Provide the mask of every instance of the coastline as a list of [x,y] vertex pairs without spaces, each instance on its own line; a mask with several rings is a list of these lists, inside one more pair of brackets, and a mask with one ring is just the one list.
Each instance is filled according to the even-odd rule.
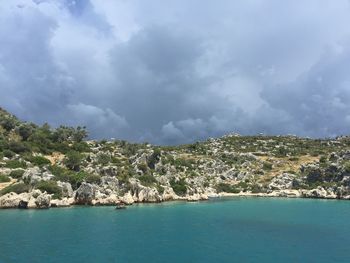
[[[150,201],[146,200],[140,201],[129,198],[132,196],[124,197],[116,197],[112,199],[108,198],[100,199],[94,199],[87,203],[78,203],[75,198],[65,198],[61,200],[50,198],[46,205],[39,205],[23,194],[18,195],[14,193],[10,193],[8,197],[15,196],[16,200],[11,202],[6,205],[0,205],[0,209],[41,209],[58,208],[80,206],[94,207],[103,206],[116,206],[121,204],[129,206],[135,204],[156,204],[180,201],[187,202],[199,202],[216,199],[225,198],[251,197],[258,198],[284,198],[317,199],[340,200],[350,200],[350,196],[338,196],[333,193],[327,193],[327,191],[321,187],[315,189],[309,190],[302,189],[298,190],[279,190],[268,193],[254,193],[250,192],[230,193],[225,192],[205,194],[197,194],[185,196],[174,196],[170,198],[157,201]],[[51,197],[45,193],[40,194]],[[27,204],[24,207],[23,202]]]

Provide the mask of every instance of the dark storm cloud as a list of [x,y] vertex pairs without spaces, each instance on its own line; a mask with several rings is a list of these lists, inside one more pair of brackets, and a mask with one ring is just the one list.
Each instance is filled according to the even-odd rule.
[[275,134],[290,133],[308,136],[331,136],[348,133],[350,126],[350,51],[349,1],[279,1],[275,0],[223,1],[218,2],[193,0],[108,1],[96,0],[86,1],[52,0],[42,1],[18,0],[0,3],[0,104],[22,118],[40,123],[47,121],[54,126],[63,124],[88,126],[92,137],[118,138],[159,143],[183,143],[231,132],[254,134],[262,132]]

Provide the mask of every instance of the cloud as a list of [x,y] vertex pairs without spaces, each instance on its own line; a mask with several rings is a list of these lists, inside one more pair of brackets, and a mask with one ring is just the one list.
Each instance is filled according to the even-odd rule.
[[54,126],[63,124],[88,126],[92,138],[116,138],[165,144],[184,143],[232,132],[247,134],[267,133],[271,134],[290,133],[307,136],[333,136],[347,133],[349,129],[350,103],[349,55],[350,43],[349,12],[350,6],[348,1],[312,0],[306,2],[269,0],[229,1],[176,0],[125,1],[15,0],[0,2],[0,104],[23,119],[39,123],[48,122]]

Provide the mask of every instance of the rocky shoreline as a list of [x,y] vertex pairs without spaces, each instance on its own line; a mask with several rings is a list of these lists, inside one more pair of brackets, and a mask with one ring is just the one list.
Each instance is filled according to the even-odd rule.
[[65,207],[75,205],[89,205],[93,206],[141,203],[158,203],[167,201],[178,200],[193,202],[216,197],[235,196],[342,199],[346,200],[350,199],[350,136],[320,139],[303,138],[291,135],[281,136],[258,135],[254,136],[241,136],[237,134],[228,134],[220,138],[210,138],[206,141],[174,146],[160,146],[147,143],[131,143],[120,140],[86,140],[88,132],[82,127],[64,127],[52,128],[48,125],[38,126],[32,123],[22,122],[14,116],[0,108],[0,208],[34,208]]
[[184,201],[191,202],[204,201],[211,198],[234,197],[259,197],[266,198],[270,197],[297,198],[334,199],[343,200],[350,200],[350,195],[344,196],[340,196],[333,192],[320,187],[310,190],[303,189],[297,190],[293,189],[279,190],[272,191],[268,193],[254,193],[250,192],[230,193],[223,192],[219,193],[213,193],[213,192],[183,196],[178,196],[170,191],[161,195],[156,194],[147,187],[140,188],[138,192],[128,192],[122,196],[117,196],[116,194],[104,195],[99,192],[94,192],[94,185],[83,183],[81,187],[70,197],[66,197],[62,199],[54,199],[51,195],[39,190],[35,190],[29,193],[25,193],[17,194],[12,192],[0,197],[0,209],[18,208],[19,209],[44,209],[51,208],[68,207],[76,205],[103,206],[115,206],[119,204],[131,205],[135,203],[158,203],[172,201]]

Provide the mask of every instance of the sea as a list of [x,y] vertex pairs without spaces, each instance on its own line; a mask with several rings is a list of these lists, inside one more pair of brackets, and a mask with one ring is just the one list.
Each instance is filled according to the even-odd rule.
[[263,198],[222,198],[193,203],[183,202],[169,202],[158,204],[141,204],[133,205],[121,210],[116,210],[113,206],[105,207],[89,207],[79,206],[67,208],[53,208],[46,210],[0,210],[0,263],[21,262],[25,263],[38,262],[102,262],[141,263],[139,262],[162,263],[182,262],[186,263],[202,262],[257,262],[261,263],[268,262],[300,262],[315,263],[350,262],[350,201],[305,199]]

